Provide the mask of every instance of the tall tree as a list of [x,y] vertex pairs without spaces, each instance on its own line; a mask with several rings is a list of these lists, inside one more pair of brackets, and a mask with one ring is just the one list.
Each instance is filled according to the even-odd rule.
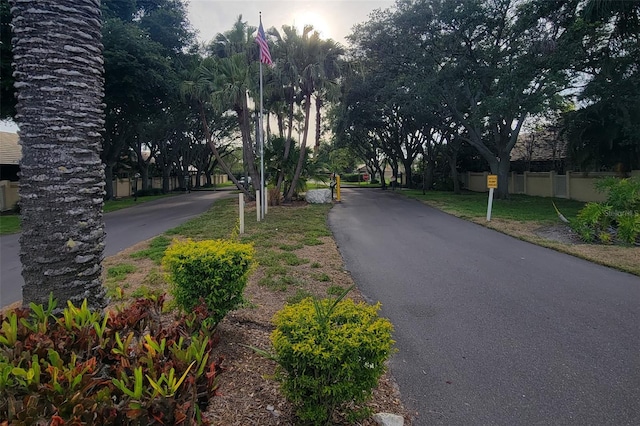
[[13,43],[18,99],[16,119],[20,127],[20,137],[23,149],[20,189],[22,220],[22,233],[20,239],[20,256],[23,267],[23,303],[45,303],[51,293],[61,302],[68,300],[77,302],[86,297],[91,307],[100,308],[106,304],[100,276],[104,245],[104,223],[102,214],[104,183],[104,174],[100,159],[101,135],[104,126],[101,27],[100,0],[48,0],[26,1],[12,0],[14,35]]
[[580,53],[576,59],[575,69],[581,82],[586,82],[578,96],[582,108],[567,112],[564,117],[564,132],[570,143],[573,163],[584,170],[613,169],[627,171],[640,167],[640,1],[628,1],[588,0],[583,8],[575,11],[579,18],[576,23],[568,22],[567,27],[579,42],[580,48],[575,50]]
[[322,41],[317,31],[314,31],[312,26],[305,26],[302,36],[299,40],[296,52],[292,58],[299,73],[298,88],[299,88],[304,117],[304,124],[302,138],[300,142],[300,152],[291,184],[284,198],[286,203],[291,201],[298,187],[297,183],[300,178],[304,166],[304,162],[307,158],[306,151],[309,129],[309,124],[312,100],[312,96],[316,93],[322,79]]
[[[189,27],[184,3],[177,0],[103,0],[102,4],[104,16],[103,38],[105,47],[105,80],[106,128],[102,154],[106,176],[106,199],[112,198],[113,169],[121,156],[122,150],[133,144],[142,123],[148,128],[150,124],[165,125],[156,117],[165,116],[172,111],[181,111],[171,106],[180,101],[180,73],[190,58],[183,51],[194,39]],[[158,141],[159,146],[167,146]]]
[[[223,142],[216,137],[215,124],[211,121],[225,112],[230,108],[231,104],[237,102],[236,123],[241,122],[240,127],[248,131],[248,125],[243,120],[242,112],[246,110],[246,95],[241,86],[247,82],[238,79],[239,69],[234,75],[233,68],[232,58],[224,58],[227,62],[227,75],[223,77],[218,68],[221,58],[208,57],[204,59],[196,69],[192,72],[191,79],[182,83],[181,89],[184,97],[190,100],[196,104],[205,138],[219,165],[229,177],[239,190],[243,191],[248,197],[253,198],[252,194],[241,184],[232,172],[228,163],[224,160],[222,150]],[[243,59],[236,54],[236,60],[242,68]],[[234,83],[231,88],[224,85],[226,83]],[[216,114],[211,115],[212,109]]]
[[314,156],[319,153],[322,130],[321,109],[329,102],[334,102],[338,100],[340,92],[338,82],[341,75],[340,63],[340,58],[345,52],[342,46],[338,43],[331,39],[322,41],[320,56],[321,67],[320,68],[321,75],[315,95],[316,120],[315,125],[315,133]]

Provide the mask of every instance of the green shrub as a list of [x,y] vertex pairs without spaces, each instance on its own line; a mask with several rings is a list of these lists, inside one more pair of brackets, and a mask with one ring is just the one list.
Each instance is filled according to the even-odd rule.
[[609,244],[617,241],[627,244],[640,243],[640,179],[626,179],[608,178],[600,181],[595,185],[598,190],[607,192],[607,200],[603,203],[590,202],[579,212],[576,218],[571,224],[573,228],[580,236],[584,240],[588,242],[598,242]]
[[227,240],[208,240],[196,242],[190,240],[182,242],[174,242],[166,251],[163,260],[163,266],[168,273],[167,278],[172,287],[172,292],[178,306],[186,312],[191,311],[202,299],[209,310],[213,312],[212,321],[217,324],[231,310],[235,309],[243,303],[243,293],[253,261],[254,250],[252,245],[239,243]]
[[378,317],[379,305],[356,304],[351,300],[341,300],[346,293],[336,300],[318,300],[307,298],[296,304],[286,306],[274,316],[275,331],[270,335],[275,352],[274,358],[279,365],[278,379],[282,385],[282,392],[296,407],[296,413],[301,420],[317,425],[326,424],[335,412],[351,402],[360,403],[368,399],[385,369],[385,362],[390,354],[393,342],[391,337],[392,325],[388,320]]

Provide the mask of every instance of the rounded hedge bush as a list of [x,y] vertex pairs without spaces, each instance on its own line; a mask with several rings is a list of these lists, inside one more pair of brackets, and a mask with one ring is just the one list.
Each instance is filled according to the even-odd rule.
[[254,250],[253,246],[249,244],[242,244],[227,240],[216,240],[194,241],[189,240],[182,242],[174,242],[166,251],[162,261],[168,277],[168,281],[172,284],[172,293],[178,306],[188,313],[199,304],[201,298],[213,313],[212,319],[217,324],[231,310],[235,309],[243,303],[243,294],[253,262]]
[[380,305],[357,304],[349,299],[340,301],[328,300],[319,301],[308,298],[296,304],[286,306],[274,316],[275,331],[270,335],[275,352],[274,358],[280,366],[279,377],[284,395],[296,406],[299,419],[317,425],[328,423],[335,411],[349,402],[363,402],[369,398],[385,368],[385,363],[392,350],[392,324],[387,320],[377,316]]

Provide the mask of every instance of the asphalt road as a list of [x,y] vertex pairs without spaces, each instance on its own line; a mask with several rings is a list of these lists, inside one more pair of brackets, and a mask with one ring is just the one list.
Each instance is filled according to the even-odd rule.
[[[106,237],[105,256],[111,256],[129,247],[158,235],[208,210],[215,200],[231,195],[226,191],[195,191],[190,193],[177,195],[148,202],[129,208],[104,214]],[[0,307],[5,306],[21,299],[23,281],[19,256],[19,234],[0,236]]]
[[382,314],[394,323],[397,352],[392,358],[390,367],[397,380],[405,405],[418,413],[413,425],[640,425],[640,278],[524,242],[446,214],[388,191],[344,189],[342,202],[330,211],[329,222],[346,264],[359,288],[369,300],[382,302]]

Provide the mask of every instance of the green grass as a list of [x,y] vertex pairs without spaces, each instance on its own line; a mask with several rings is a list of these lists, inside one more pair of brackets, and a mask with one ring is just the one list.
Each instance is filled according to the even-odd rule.
[[171,244],[171,240],[165,236],[158,236],[151,241],[149,248],[139,251],[133,253],[129,256],[136,259],[141,258],[148,258],[152,260],[157,264],[160,264],[161,261],[167,248]]
[[312,277],[318,281],[324,282],[328,282],[332,280],[331,279],[328,274],[324,273],[319,273],[321,274],[313,274]]
[[327,290],[327,294],[331,296],[340,296],[344,293],[345,289],[345,288],[342,287],[337,285],[332,285],[334,286],[330,286]]
[[294,251],[302,248],[303,246],[303,244],[291,244],[293,245],[286,244],[282,244],[278,246],[279,249],[285,251]]
[[[165,195],[139,197],[136,202],[133,198],[127,198],[116,200],[109,200],[104,202],[104,213],[110,212],[134,206],[143,203],[170,196],[174,194],[167,194]],[[21,231],[20,222],[20,215],[0,215],[0,235],[17,233]]]
[[307,259],[299,258],[295,253],[289,252],[282,252],[284,253],[280,253],[278,257],[286,264],[290,266],[298,266],[309,262],[311,261]]
[[295,304],[300,302],[305,299],[313,296],[311,293],[305,290],[301,289],[297,289],[295,294],[286,299],[287,304]]
[[300,286],[304,283],[299,279],[290,275],[285,275],[281,276],[266,276],[260,279],[258,282],[259,285],[266,287],[272,290],[281,291],[285,291],[291,286]]
[[20,232],[20,219],[19,215],[0,215],[0,235],[11,234]]
[[[518,221],[535,221],[543,223],[557,222],[558,218],[552,203],[556,205],[562,214],[570,220],[575,217],[580,210],[586,203],[573,200],[547,198],[514,194],[507,200],[493,200],[492,217]],[[425,202],[442,210],[463,218],[479,218],[486,217],[488,198],[488,194],[467,192],[460,194],[455,194],[451,192],[429,191],[423,195],[421,190],[403,190],[402,194]]]
[[139,197],[137,199],[130,197],[114,200],[108,200],[104,202],[104,206],[103,210],[105,214],[106,213],[130,207],[147,202],[163,198],[170,197],[176,194],[164,194],[162,195],[158,195]]
[[116,281],[121,281],[125,279],[127,275],[136,271],[136,266],[129,264],[120,264],[107,269],[107,278]]
[[[234,197],[217,201],[208,212],[168,232],[167,235],[180,235],[188,238],[201,239],[239,238],[242,243],[253,243],[257,249],[267,249],[280,248],[288,251],[297,250],[302,244],[311,245],[321,243],[317,238],[321,236],[332,236],[326,221],[327,214],[332,205],[327,204],[309,205],[303,207],[270,209],[263,222],[256,222],[254,212],[245,212],[245,234],[238,236],[238,200]],[[266,255],[262,260],[271,262]]]

